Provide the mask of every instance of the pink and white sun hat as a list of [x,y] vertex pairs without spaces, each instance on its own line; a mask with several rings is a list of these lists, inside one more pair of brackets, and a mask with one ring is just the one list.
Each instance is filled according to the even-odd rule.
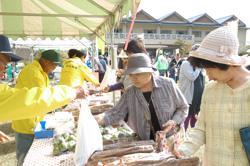
[[199,58],[218,63],[236,66],[240,66],[245,64],[246,62],[246,58],[238,55],[239,43],[237,35],[238,31],[238,21],[234,21],[229,23],[225,26],[216,29],[212,31],[205,37],[201,43],[200,47],[195,51],[191,51],[190,56]]

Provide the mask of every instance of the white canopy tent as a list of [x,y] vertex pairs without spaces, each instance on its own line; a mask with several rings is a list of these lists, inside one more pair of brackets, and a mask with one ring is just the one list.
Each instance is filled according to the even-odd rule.
[[[0,0],[0,34],[4,34],[14,40],[19,38],[31,40],[32,39],[34,43],[41,43],[38,38],[43,39],[49,38],[52,39],[58,38],[65,39],[63,38],[74,39],[81,39],[85,37],[91,40],[94,40],[96,36],[102,36],[106,32],[110,31],[118,25],[122,16],[135,13],[140,3],[140,0]],[[14,41],[20,44],[14,44],[19,46],[22,44],[18,41]],[[50,43],[51,47],[58,41],[54,43]],[[79,42],[75,42],[77,46]],[[26,43],[26,40],[21,42]]]
[[44,48],[58,49],[63,50],[67,50],[71,48],[78,48],[91,47],[91,41],[85,38],[79,39],[70,39],[66,38],[62,39],[57,38],[53,40],[49,38],[44,39],[44,40],[39,38],[34,40],[33,40],[30,38],[24,40],[21,38],[16,39],[18,40],[14,40],[10,39],[10,41],[14,47],[27,47],[35,49]]
[[67,37],[70,38],[75,38],[100,36],[118,25],[122,16],[127,15],[130,11],[135,12],[141,0],[0,0],[0,34],[3,34],[14,39],[19,38],[41,38],[43,39],[47,37],[54,38],[58,37],[63,38]]

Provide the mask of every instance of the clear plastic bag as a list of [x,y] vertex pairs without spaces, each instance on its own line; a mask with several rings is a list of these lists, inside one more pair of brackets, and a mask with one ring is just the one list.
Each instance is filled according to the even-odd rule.
[[77,135],[77,142],[74,159],[75,163],[76,166],[81,166],[85,165],[88,161],[88,160],[93,153],[98,150],[103,150],[103,142],[101,132],[98,124],[91,113],[90,109],[87,103],[88,102],[84,100],[81,104],[81,109],[78,122]]
[[108,86],[108,85],[112,85],[112,84],[116,83],[116,70],[112,69],[109,67],[107,67],[107,69],[105,73],[104,77],[100,85],[101,90],[102,89]]

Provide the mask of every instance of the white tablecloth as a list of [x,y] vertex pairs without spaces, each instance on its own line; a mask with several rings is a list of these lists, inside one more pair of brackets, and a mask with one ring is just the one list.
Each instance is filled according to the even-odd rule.
[[74,166],[74,162],[73,160],[74,154],[73,152],[67,153],[57,156],[53,156],[53,151],[52,138],[48,138],[50,139],[35,139],[28,153],[25,158],[23,166]]
[[[74,153],[72,152],[65,153],[61,155],[57,156],[53,156],[53,144],[52,142],[53,138],[48,138],[50,139],[34,139],[34,140],[30,149],[25,158],[23,166],[74,166],[74,160],[73,162]],[[103,96],[89,96],[88,99],[91,103],[101,102],[105,103],[111,100],[105,95]],[[54,114],[47,115],[47,119],[55,117],[54,116]]]

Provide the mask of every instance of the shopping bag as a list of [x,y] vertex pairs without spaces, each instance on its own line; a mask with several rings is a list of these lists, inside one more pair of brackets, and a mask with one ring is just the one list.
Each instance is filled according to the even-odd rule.
[[244,127],[246,128],[242,128],[239,130],[242,143],[244,147],[249,163],[250,165],[250,127]]
[[81,104],[81,109],[78,122],[77,135],[77,141],[74,159],[75,163],[76,166],[81,166],[85,165],[90,157],[94,152],[99,150],[103,150],[103,144],[101,132],[98,124],[91,113],[91,112],[86,100],[84,100]]
[[112,69],[109,67],[107,67],[107,69],[105,73],[104,77],[100,85],[101,90],[102,89],[108,86],[109,85],[115,84],[116,82],[116,70]]

